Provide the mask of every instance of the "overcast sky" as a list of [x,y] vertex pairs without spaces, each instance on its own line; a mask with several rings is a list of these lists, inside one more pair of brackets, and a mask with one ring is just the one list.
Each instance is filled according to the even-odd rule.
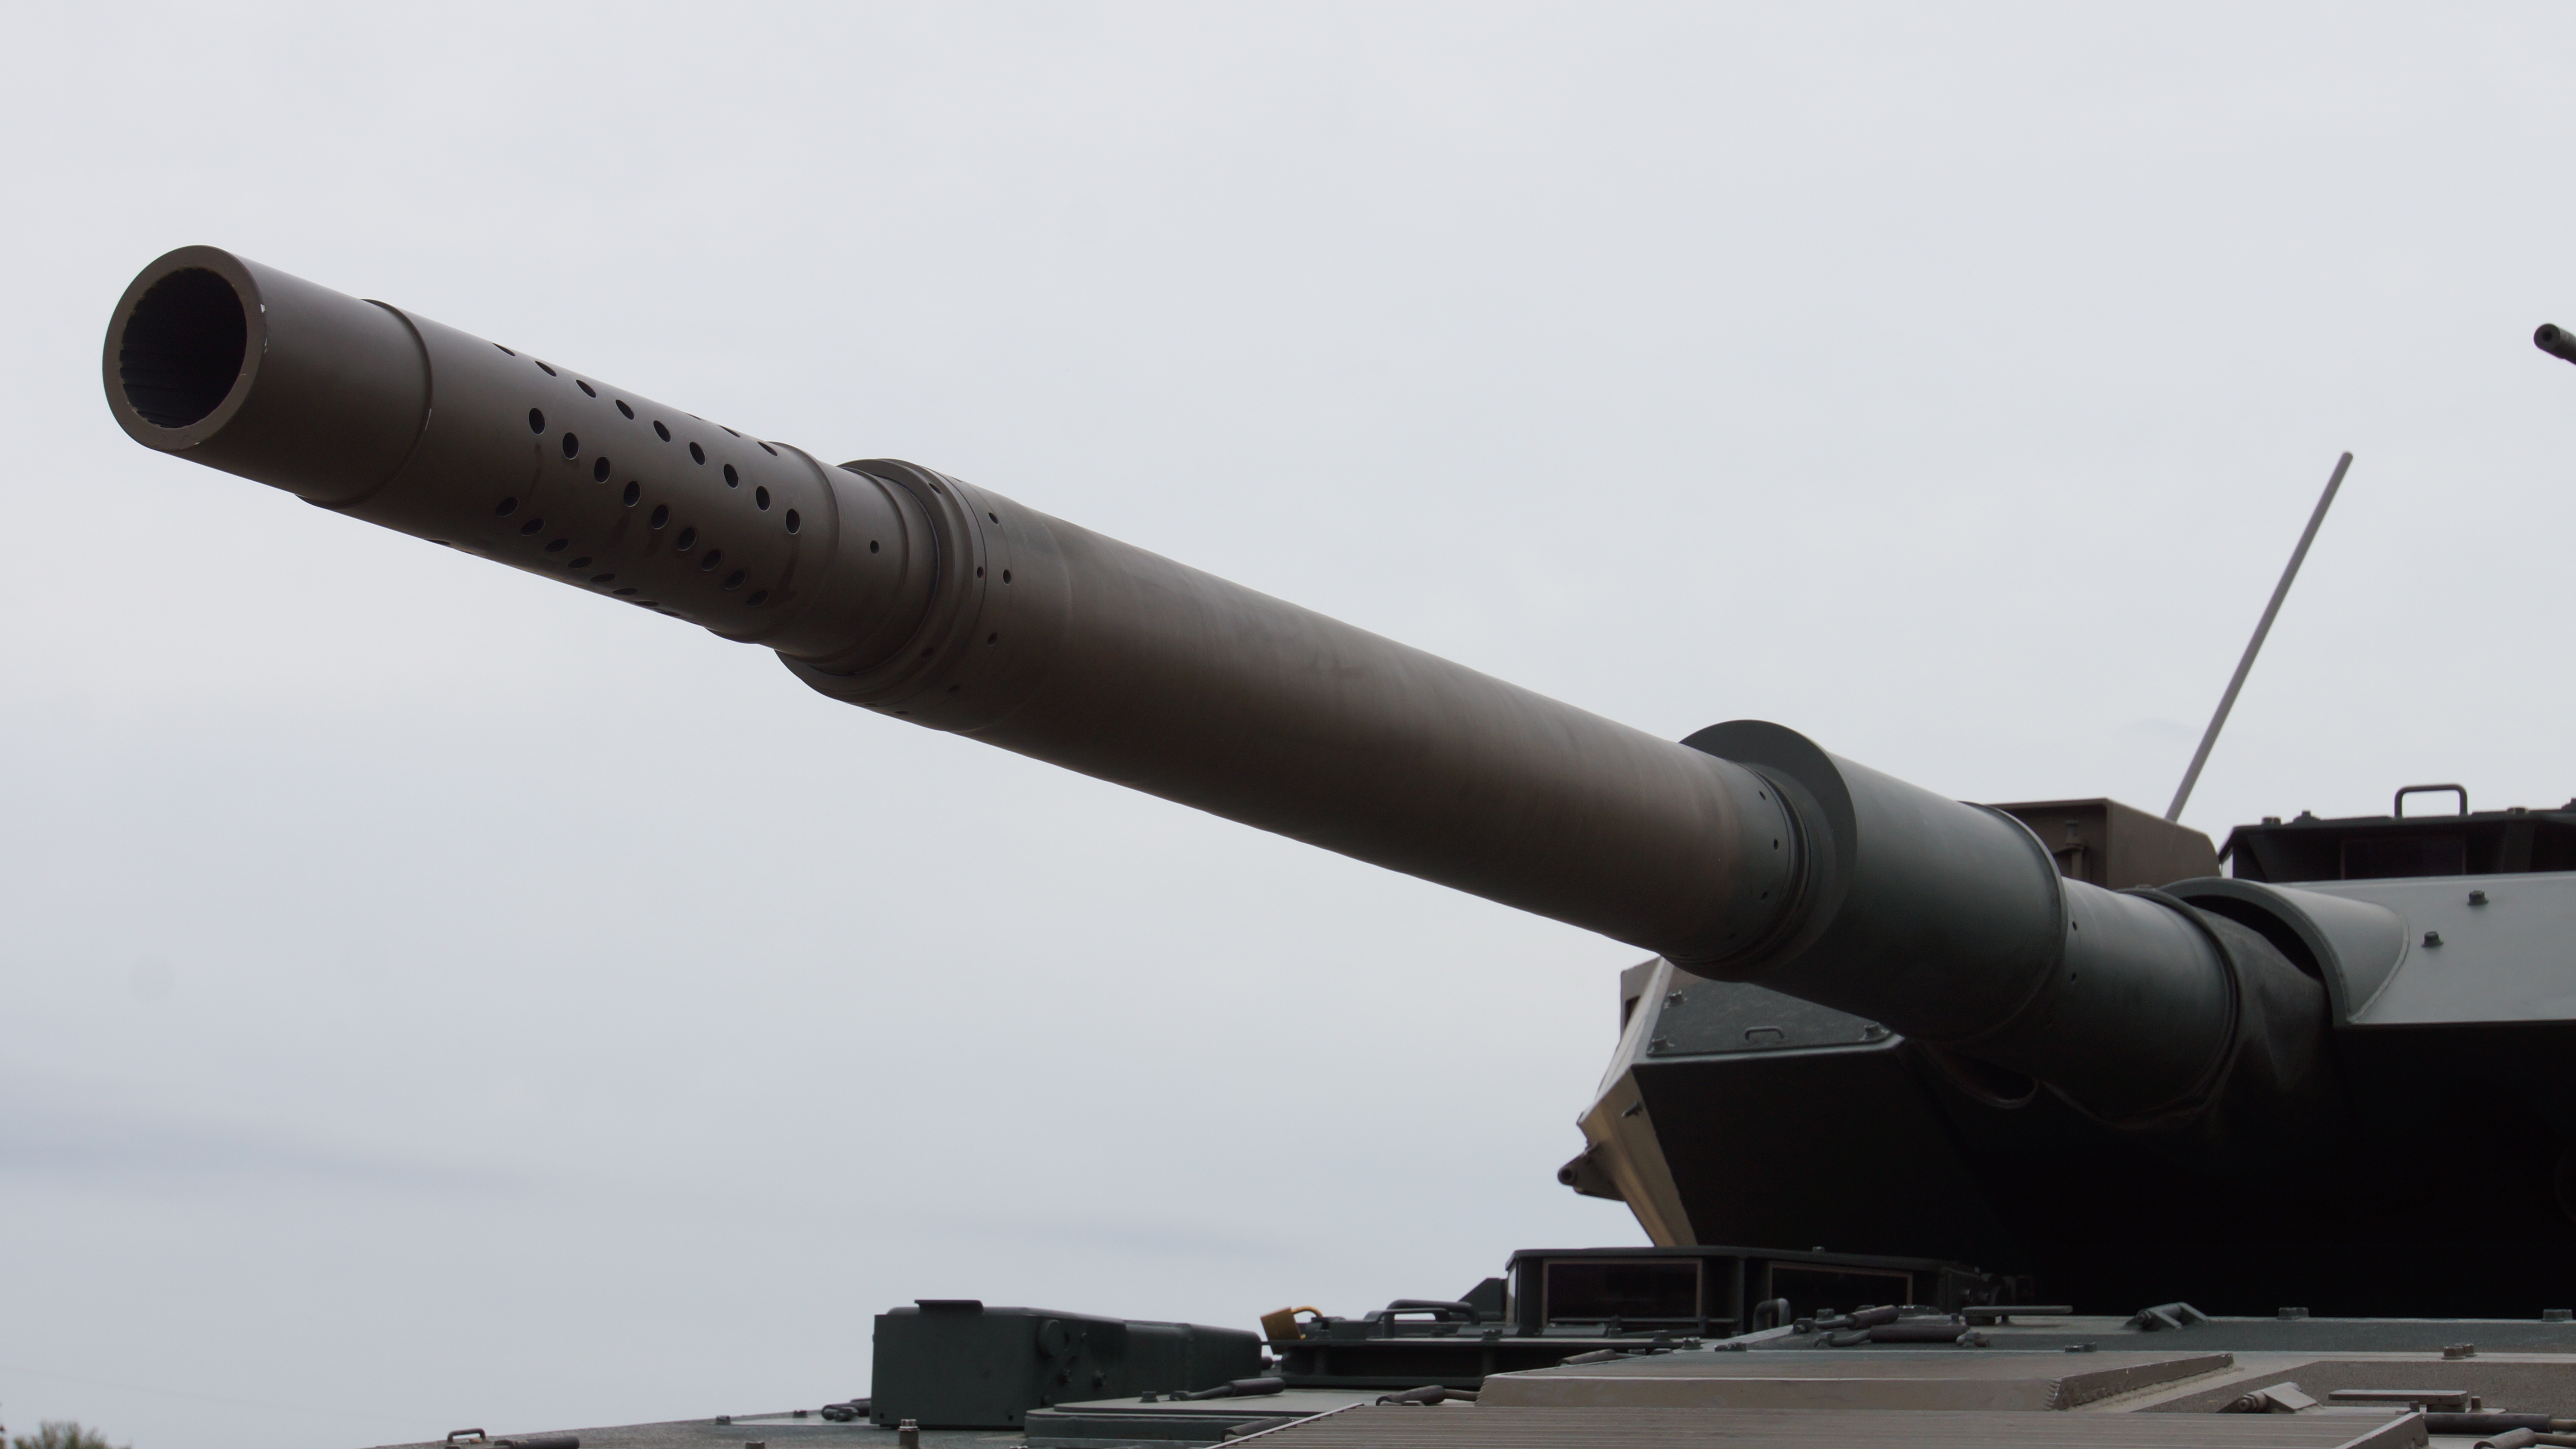
[[1238,1325],[1289,1302],[1342,1311],[1462,1291],[1519,1247],[1642,1242],[1628,1214],[1554,1183],[1612,1041],[1623,946],[813,695],[761,651],[340,517],[127,442],[98,395],[101,330],[128,277],[169,247],[210,242],[833,458],[895,455],[1663,735],[1758,716],[1937,791],[1988,802],[2108,794],[2159,812],[2337,452],[2359,461],[2186,818],[2214,834],[2263,814],[2381,812],[2399,784],[2460,780],[2482,808],[2576,795],[2565,649],[2576,373],[2530,347],[2535,323],[2576,320],[2576,217],[2566,7],[1346,5],[507,6],[46,5],[16,13],[0,175],[8,202],[0,752],[0,1421],[76,1416],[141,1449],[289,1449],[806,1406],[866,1390],[870,1314],[927,1295]]

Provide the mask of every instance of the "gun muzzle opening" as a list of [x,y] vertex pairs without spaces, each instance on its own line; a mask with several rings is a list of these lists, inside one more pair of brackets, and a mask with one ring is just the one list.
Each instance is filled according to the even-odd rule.
[[242,380],[249,333],[249,307],[230,282],[214,271],[192,265],[166,274],[151,282],[123,319],[115,339],[115,370],[125,398],[136,414],[155,427],[174,431],[200,422],[220,408]]
[[121,298],[108,328],[102,359],[104,389],[112,411],[127,434],[143,445],[275,486],[328,506],[342,506],[377,490],[407,458],[427,423],[431,378],[420,340],[408,322],[392,309],[335,293],[210,246],[171,251],[140,272]]

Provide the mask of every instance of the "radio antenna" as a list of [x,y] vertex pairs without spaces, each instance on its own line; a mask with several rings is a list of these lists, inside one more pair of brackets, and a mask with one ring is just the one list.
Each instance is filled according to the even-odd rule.
[[2205,732],[2164,818],[2169,822],[2177,821],[2194,787],[2286,597],[2354,458],[2348,450],[2340,456]]

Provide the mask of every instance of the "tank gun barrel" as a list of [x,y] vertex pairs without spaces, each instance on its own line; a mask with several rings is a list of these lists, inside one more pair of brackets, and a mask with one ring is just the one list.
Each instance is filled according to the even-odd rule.
[[2536,329],[2533,339],[2535,346],[2546,353],[2572,363],[2576,363],[2576,336],[2554,324],[2544,323]]
[[1758,982],[2051,1082],[2102,1116],[2170,1113],[2208,1096],[2262,1009],[2237,960],[2248,948],[2184,907],[2060,880],[2047,850],[2018,822],[1838,760],[1781,727],[1739,722],[1672,743],[1092,532],[925,467],[884,459],[835,466],[388,305],[354,299],[210,247],[173,251],[140,273],[116,307],[102,360],[110,408],[138,443],[290,491],[309,502],[773,649],[805,683],[833,698],[992,744],[1613,937],[1706,975]]

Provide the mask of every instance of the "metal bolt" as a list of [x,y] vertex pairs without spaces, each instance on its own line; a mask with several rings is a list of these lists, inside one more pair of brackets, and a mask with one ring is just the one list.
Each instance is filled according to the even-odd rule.
[[2474,889],[2469,893],[2468,904],[2475,906],[2482,906],[2489,903],[2489,897],[2483,889]]
[[2476,1346],[2471,1343],[2445,1345],[2442,1356],[2447,1360],[2472,1358],[2476,1355]]
[[2440,947],[2443,943],[2442,938],[2439,932],[2435,930],[2429,930],[2424,933],[2422,944],[2427,947]]
[[1679,1006],[1683,1000],[1683,993],[1679,990],[1674,990],[1667,994],[1664,1005],[1668,1008]]

